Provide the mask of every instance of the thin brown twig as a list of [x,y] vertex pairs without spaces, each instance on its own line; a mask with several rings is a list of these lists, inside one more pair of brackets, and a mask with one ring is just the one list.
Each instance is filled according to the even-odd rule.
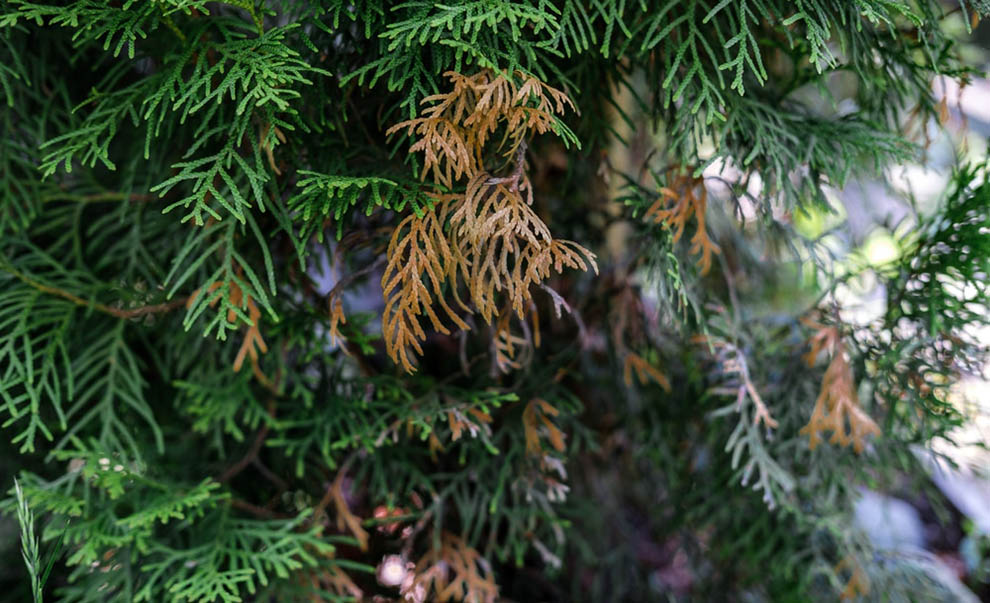
[[325,488],[324,495],[313,509],[310,523],[316,523],[324,513],[326,508],[330,503],[333,498],[335,489],[339,487],[342,480],[353,463],[361,449],[358,449],[351,452],[341,465],[333,482]]
[[527,143],[524,138],[521,142],[516,152],[516,159],[513,171],[508,177],[494,177],[487,179],[486,184],[491,185],[510,183],[510,190],[514,192],[518,190],[520,182],[524,175],[525,156],[527,148]]
[[60,297],[80,306],[87,307],[123,319],[130,319],[151,314],[168,312],[186,304],[187,298],[182,298],[163,303],[127,309],[121,308],[115,308],[99,302],[85,299],[69,292],[40,282],[18,271],[8,264],[4,262],[0,267],[19,280],[41,292]]
[[410,557],[415,540],[419,533],[421,532],[432,517],[432,509],[425,511],[408,535],[405,537],[405,541],[400,555],[405,559]]
[[[228,481],[237,475],[256,460],[270,429],[270,421],[266,421],[258,431],[248,451],[242,458],[232,465],[217,478],[217,481],[222,483]],[[275,399],[273,395],[269,400],[267,409],[269,417],[274,419]],[[276,379],[276,383],[279,379],[280,375]]]
[[586,348],[590,340],[586,326],[580,314],[567,302],[565,298],[552,288],[544,283],[540,283],[540,287],[546,291],[550,296],[554,304],[554,309],[558,318],[562,317],[561,309],[565,310],[574,320],[579,332],[579,340],[582,348]]
[[376,270],[385,265],[385,258],[378,258],[376,261],[354,272],[348,274],[340,279],[328,293],[325,298],[330,299],[337,295],[339,289],[345,288],[359,278]]
[[276,486],[279,490],[284,491],[288,489],[288,484],[272,471],[256,456],[251,463],[262,475]]
[[277,512],[267,508],[261,507],[240,499],[232,498],[230,501],[230,505],[235,508],[246,511],[258,517],[269,519],[276,518],[288,518],[293,516]]

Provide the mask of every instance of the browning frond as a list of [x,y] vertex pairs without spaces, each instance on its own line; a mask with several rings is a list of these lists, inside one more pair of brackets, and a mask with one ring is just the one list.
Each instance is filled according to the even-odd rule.
[[[421,343],[426,336],[417,316],[425,314],[439,333],[449,333],[432,305],[437,304],[460,329],[468,328],[446,303],[441,286],[447,281],[457,306],[467,312],[478,312],[488,324],[499,317],[499,298],[503,293],[520,320],[531,301],[530,287],[566,268],[597,268],[593,253],[573,242],[555,240],[546,225],[532,208],[532,188],[524,171],[528,136],[559,130],[556,115],[575,107],[566,94],[518,70],[512,75],[485,70],[469,76],[454,72],[444,73],[452,85],[452,91],[427,97],[422,115],[389,128],[389,134],[402,130],[418,138],[409,151],[424,153],[423,180],[429,172],[436,184],[448,190],[465,177],[468,181],[464,195],[446,194],[434,210],[422,218],[406,217],[395,230],[388,251],[389,263],[382,281],[386,302],[383,330],[389,355],[408,371],[414,370],[409,350],[422,355]],[[513,359],[515,341],[503,324],[495,335],[496,361],[503,372],[519,363]],[[513,168],[507,177],[493,177],[483,166],[489,151]],[[460,298],[457,286],[462,280],[473,308]],[[425,277],[432,286],[432,291],[423,283]]]
[[640,356],[632,352],[628,352],[625,356],[623,374],[625,383],[628,387],[632,387],[633,383],[633,376],[634,372],[640,383],[645,385],[651,379],[661,386],[667,392],[671,392],[671,386],[668,379],[663,373]]
[[709,336],[703,338],[703,342],[711,346],[715,351],[715,358],[721,367],[722,374],[727,378],[720,387],[712,389],[713,393],[732,396],[736,397],[736,407],[738,411],[742,411],[744,400],[749,399],[754,406],[753,425],[761,423],[769,430],[778,427],[778,421],[774,419],[752,379],[748,362],[744,354],[737,345],[720,337]]
[[[349,597],[355,600],[360,601],[364,599],[364,594],[361,589],[346,572],[337,565],[331,565],[322,570],[314,579],[313,591],[328,590],[340,597]],[[324,600],[322,596],[314,594],[311,598],[312,603],[318,603]]]
[[[533,350],[536,345],[532,335],[534,331],[529,326],[524,318],[519,319],[523,332],[521,336],[512,332],[511,325],[513,314],[509,307],[505,307],[495,323],[492,341],[493,355],[493,362],[497,371],[505,374],[529,364],[533,355]],[[535,310],[531,315],[536,316]],[[539,325],[534,325],[536,329]]]
[[668,185],[660,189],[660,198],[646,211],[645,216],[653,219],[655,223],[661,224],[672,233],[673,242],[677,243],[684,233],[686,226],[693,216],[697,224],[695,233],[692,237],[690,253],[702,255],[698,260],[698,265],[702,274],[706,274],[711,266],[712,256],[720,253],[720,248],[709,236],[706,225],[707,191],[702,178],[694,178],[689,171],[680,172],[673,169],[669,171]]
[[[253,372],[259,376],[259,380],[263,382],[268,381],[260,373],[258,362],[260,354],[267,353],[268,349],[260,331],[261,312],[250,295],[246,295],[236,282],[232,281],[228,283],[230,304],[235,307],[246,307],[248,317],[250,321],[245,332],[245,336],[236,356],[232,367],[235,372],[239,372],[246,357],[251,359]],[[210,284],[207,288],[207,294],[211,294],[223,286],[223,282],[217,281]],[[227,322],[234,324],[238,319],[236,312],[232,309],[227,311]],[[187,302],[187,307],[192,305],[202,290],[197,290],[192,294]],[[220,298],[215,296],[209,303],[209,307],[215,307]]]
[[361,550],[366,552],[369,541],[369,534],[362,526],[362,520],[350,510],[343,491],[345,472],[341,470],[330,487],[328,492],[336,511],[336,518],[337,528],[342,531],[349,531],[357,541]]
[[490,563],[473,548],[467,545],[460,537],[448,532],[443,532],[439,549],[432,548],[417,563],[414,571],[416,575],[415,584],[424,588],[427,595],[432,591],[432,595],[427,599],[441,603],[451,601],[462,601],[466,603],[494,603],[498,596],[498,587],[495,582]]
[[476,437],[483,432],[490,435],[491,431],[490,425],[493,420],[488,412],[475,408],[468,408],[465,410],[455,407],[451,407],[447,412],[447,418],[448,424],[451,430],[451,441],[458,441],[465,431],[469,433],[472,437]]
[[531,299],[530,286],[537,285],[550,276],[552,269],[561,273],[565,267],[587,270],[589,265],[597,271],[594,254],[576,243],[554,239],[547,226],[524,199],[515,181],[492,178],[481,172],[470,181],[463,201],[451,215],[450,225],[452,238],[462,260],[460,272],[467,286],[471,300],[486,322],[491,322],[498,310],[497,294],[504,292],[513,310],[522,319],[526,303]]
[[510,159],[529,135],[545,133],[557,129],[556,114],[563,114],[568,106],[574,109],[573,103],[565,93],[547,85],[534,77],[517,70],[513,77],[486,69],[470,76],[451,71],[444,74],[454,86],[450,92],[428,96],[422,102],[429,105],[419,117],[398,123],[387,130],[388,135],[405,129],[408,135],[418,137],[410,149],[411,153],[422,152],[424,156],[423,179],[431,172],[433,181],[449,189],[464,177],[470,178],[483,170],[484,154],[490,138],[501,131],[502,135],[494,150],[497,154]]
[[[447,277],[447,267],[454,259],[442,227],[442,218],[436,213],[442,209],[436,206],[421,218],[413,214],[408,215],[394,230],[387,251],[387,263],[381,282],[386,303],[383,312],[383,331],[387,351],[393,362],[401,363],[406,371],[413,372],[414,366],[409,354],[410,348],[422,355],[420,342],[427,337],[419,321],[419,315],[427,315],[436,331],[446,334],[450,333],[434,309],[434,305],[439,306],[449,319],[460,329],[467,330],[468,326],[449,306],[443,296],[443,285]],[[438,205],[445,205],[441,200]]]
[[809,448],[814,449],[822,440],[822,431],[832,431],[831,442],[844,446],[852,445],[858,454],[864,450],[866,436],[870,435],[881,436],[881,430],[868,414],[861,408],[852,369],[848,362],[838,329],[835,325],[821,328],[812,339],[811,352],[804,358],[811,364],[820,350],[826,349],[831,353],[832,357],[823,379],[821,389],[808,424],[800,430],[801,435],[809,435]]
[[523,419],[526,453],[543,458],[543,452],[541,444],[541,436],[545,437],[556,451],[561,452],[565,451],[565,435],[549,417],[555,417],[559,414],[559,410],[543,399],[534,398],[528,402],[523,412]]

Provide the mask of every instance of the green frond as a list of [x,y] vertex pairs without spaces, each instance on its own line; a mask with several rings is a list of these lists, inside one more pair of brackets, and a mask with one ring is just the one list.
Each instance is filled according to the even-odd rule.
[[30,592],[34,603],[41,603],[43,599],[42,568],[39,551],[39,542],[35,535],[34,526],[35,521],[34,516],[19,482],[15,478],[14,483],[15,495],[17,503],[17,519],[20,529],[20,540],[22,557],[29,577]]
[[63,430],[67,428],[66,406],[75,399],[75,372],[69,350],[70,334],[77,308],[69,302],[46,296],[38,291],[8,282],[8,286],[0,297],[0,363],[4,367],[0,376],[0,397],[5,402],[7,419],[1,424],[5,430],[14,427],[20,431],[11,440],[19,444],[22,452],[35,451],[35,439],[39,434],[49,441],[53,441],[53,431],[46,425],[50,421],[54,422]]
[[352,209],[362,203],[365,215],[369,216],[376,207],[394,211],[403,211],[407,205],[419,216],[433,205],[431,198],[423,192],[421,186],[414,182],[397,182],[387,178],[331,175],[302,169],[297,174],[301,177],[296,186],[296,192],[288,201],[288,209],[296,212],[302,224],[300,240],[307,241],[316,233],[322,243],[323,237],[322,218],[332,218],[337,227],[337,239],[340,239]]
[[242,601],[245,593],[254,594],[260,586],[265,586],[273,579],[287,579],[292,571],[317,565],[319,556],[330,555],[335,547],[318,537],[316,528],[300,531],[295,531],[306,518],[305,514],[290,520],[245,520],[226,516],[226,510],[220,510],[215,531],[191,537],[189,545],[183,548],[157,547],[150,551],[151,562],[146,563],[143,584],[135,595],[135,601],[156,601],[162,592],[178,600],[203,601]]
[[[273,267],[267,243],[253,215],[246,212],[245,219],[247,229],[232,221],[197,228],[189,234],[182,252],[177,255],[165,280],[169,287],[168,294],[171,298],[181,289],[195,287],[189,299],[183,325],[188,330],[204,313],[211,312],[203,332],[205,336],[215,332],[217,339],[226,339],[228,332],[237,330],[243,324],[254,326],[255,322],[249,315],[250,304],[255,301],[274,321],[279,319],[270,299],[276,293]],[[248,248],[242,243],[244,235],[252,237],[249,241],[259,246],[263,261],[259,265],[245,257]],[[264,272],[258,273],[263,266]]]

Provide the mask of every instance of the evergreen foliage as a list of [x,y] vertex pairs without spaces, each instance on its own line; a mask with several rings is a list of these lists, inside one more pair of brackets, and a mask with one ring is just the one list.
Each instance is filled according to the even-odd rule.
[[[0,5],[0,452],[19,479],[4,478],[1,511],[21,519],[26,572],[16,559],[0,575],[14,600],[117,601],[623,601],[683,599],[794,600],[914,596],[903,567],[876,554],[848,521],[858,487],[922,473],[913,448],[947,436],[965,419],[947,397],[952,384],[985,363],[986,344],[972,334],[990,318],[990,188],[987,165],[959,166],[936,209],[915,212],[898,232],[901,255],[882,267],[839,256],[828,236],[796,227],[802,216],[831,214],[835,189],[920,155],[929,124],[946,111],[931,91],[934,76],[969,77],[946,22],[977,23],[987,3],[928,0],[409,0],[5,0]],[[858,324],[840,302],[842,288],[869,277],[888,292],[882,315]],[[697,578],[686,587],[657,582],[655,543],[675,543]],[[65,550],[45,585],[34,521],[44,524],[40,546]]]

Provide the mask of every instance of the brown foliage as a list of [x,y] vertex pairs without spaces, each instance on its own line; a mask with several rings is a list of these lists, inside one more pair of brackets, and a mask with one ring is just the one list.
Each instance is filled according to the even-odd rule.
[[441,540],[441,548],[432,549],[415,565],[415,585],[424,587],[428,600],[443,603],[450,601],[463,601],[467,603],[494,603],[498,596],[498,588],[493,578],[493,572],[488,561],[456,535],[444,531]]
[[543,455],[540,439],[542,435],[547,438],[552,447],[559,452],[563,452],[565,448],[564,433],[552,422],[550,418],[558,415],[560,411],[544,400],[535,397],[527,405],[523,413],[523,420],[526,452],[537,457]]
[[731,379],[719,387],[713,388],[712,392],[717,394],[735,396],[737,409],[741,409],[745,400],[749,399],[754,407],[753,424],[762,422],[767,429],[772,429],[778,427],[778,421],[772,417],[767,406],[752,379],[746,357],[737,345],[720,337],[710,335],[697,338],[697,342],[709,345],[715,352],[715,358],[722,367],[722,373]]
[[[464,331],[469,328],[450,307],[444,299],[442,289],[448,270],[453,261],[451,248],[443,232],[441,214],[447,205],[441,202],[434,209],[426,212],[422,218],[410,213],[394,230],[387,251],[388,260],[382,279],[383,294],[387,300],[383,313],[383,330],[387,350],[394,363],[400,363],[411,373],[414,369],[409,353],[409,347],[422,354],[420,343],[426,336],[418,317],[425,314],[430,320],[434,329],[442,333],[449,333],[434,309],[434,305],[439,306],[450,320]],[[430,288],[424,284],[424,278],[429,282]]]
[[312,603],[319,603],[326,600],[323,595],[317,593],[329,591],[341,597],[350,597],[358,601],[363,600],[364,594],[358,585],[339,566],[331,565],[326,565],[321,570],[303,573],[304,580],[308,581],[310,587],[314,592],[309,598]]
[[483,170],[484,152],[490,137],[503,127],[504,133],[495,150],[510,160],[529,133],[542,134],[551,130],[555,123],[554,113],[563,114],[567,106],[574,107],[567,95],[520,71],[511,78],[486,69],[469,77],[452,71],[443,74],[453,83],[453,89],[448,93],[429,96],[422,101],[432,105],[423,110],[422,116],[396,124],[387,130],[388,135],[404,129],[419,138],[409,152],[424,152],[424,166],[421,179],[431,172],[433,181],[449,189],[460,179],[473,176]]
[[799,433],[809,435],[809,448],[814,449],[822,440],[822,431],[832,431],[831,442],[845,446],[852,444],[857,454],[864,450],[866,435],[880,436],[881,430],[860,405],[853,373],[848,361],[838,328],[834,326],[814,325],[818,330],[811,340],[811,351],[804,357],[809,366],[813,366],[820,352],[824,350],[831,354],[831,360],[823,378],[822,386],[809,422]]
[[504,307],[494,325],[493,334],[491,345],[493,354],[493,368],[499,372],[506,374],[527,364],[531,361],[534,349],[539,346],[539,331],[538,315],[535,309],[535,304],[530,303],[530,316],[533,322],[532,329],[524,318],[519,318],[518,322],[522,328],[522,336],[512,331],[511,325],[514,315],[508,306]]
[[640,356],[629,351],[625,356],[623,373],[625,382],[628,387],[632,387],[633,383],[633,376],[634,372],[641,384],[645,384],[651,379],[661,386],[667,392],[671,392],[671,386],[666,376]]
[[337,528],[342,531],[346,530],[350,532],[358,542],[360,549],[365,552],[368,548],[369,535],[362,525],[362,520],[349,509],[343,490],[345,471],[341,470],[330,487],[328,493],[335,507]]
[[713,254],[720,254],[720,248],[709,237],[706,225],[707,192],[702,178],[695,178],[688,171],[681,172],[670,169],[668,186],[660,189],[661,197],[647,210],[645,217],[653,219],[657,223],[661,223],[672,232],[673,243],[677,243],[684,233],[685,228],[693,215],[697,221],[696,233],[692,236],[690,252],[694,254],[701,254],[698,263],[701,273],[706,274],[710,268]]
[[593,254],[578,244],[553,238],[547,226],[523,199],[514,181],[506,182],[480,173],[469,182],[464,199],[451,215],[450,226],[460,261],[459,270],[467,286],[471,300],[486,322],[490,322],[497,314],[496,293],[504,292],[517,315],[522,319],[525,305],[530,298],[530,286],[548,278],[553,270],[561,273],[565,267],[584,270],[590,265],[597,271]]
[[462,435],[464,431],[469,432],[474,438],[479,432],[484,431],[490,433],[490,429],[488,426],[493,420],[489,413],[476,408],[467,408],[466,413],[457,407],[453,407],[447,410],[448,425],[451,427],[451,441],[457,441]]
[[[230,304],[240,307],[243,301],[246,307],[251,324],[247,326],[244,339],[235,358],[233,365],[233,371],[239,372],[246,357],[250,359],[253,372],[260,382],[265,383],[270,382],[262,372],[258,363],[260,355],[266,353],[268,349],[260,331],[261,312],[251,297],[243,294],[242,290],[236,282],[230,281],[228,285],[230,292]],[[210,284],[207,288],[207,294],[212,293],[222,286],[222,282],[218,281]],[[227,321],[233,323],[237,321],[237,314],[232,310],[228,310]],[[201,290],[197,289],[190,297],[186,303],[187,307],[192,305]],[[214,307],[220,299],[218,295],[209,303],[210,307]]]
[[[441,315],[462,330],[469,328],[444,299],[445,284],[460,310],[479,313],[487,323],[500,318],[500,299],[503,294],[520,320],[531,300],[530,287],[567,268],[598,270],[592,253],[573,242],[554,239],[545,223],[532,208],[532,191],[524,171],[527,135],[545,133],[555,125],[556,116],[572,104],[564,93],[518,71],[513,78],[486,70],[469,77],[452,72],[446,74],[453,84],[453,91],[424,99],[432,105],[423,111],[423,116],[393,126],[388,133],[403,130],[419,138],[410,152],[424,152],[424,177],[430,172],[436,184],[449,189],[466,177],[467,182],[464,194],[435,194],[436,205],[422,217],[408,215],[395,229],[387,251],[388,262],[382,282],[386,303],[383,326],[388,354],[408,371],[415,370],[409,349],[422,355],[421,341],[427,336],[417,317],[426,315],[437,332],[449,334]],[[501,319],[494,339],[501,369],[512,368],[515,340]],[[492,150],[513,166],[507,177],[494,177],[484,169],[485,152]],[[459,286],[463,283],[468,300],[460,298]]]

